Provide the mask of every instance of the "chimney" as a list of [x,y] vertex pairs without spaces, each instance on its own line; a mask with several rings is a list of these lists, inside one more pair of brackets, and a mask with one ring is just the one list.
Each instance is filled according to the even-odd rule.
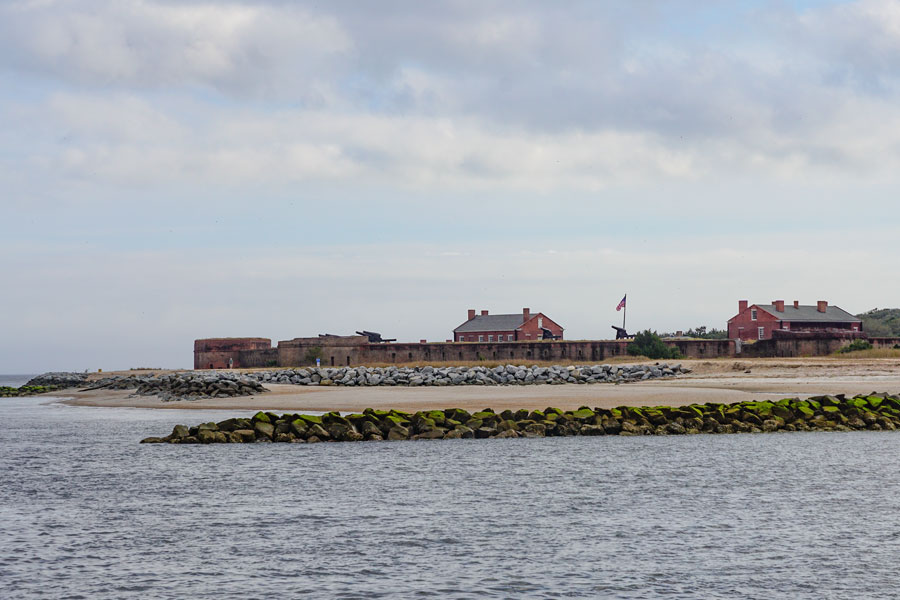
[[798,300],[794,300],[793,303],[794,308],[797,309],[799,308],[799,302]]
[[475,318],[476,314],[476,310],[474,309],[468,309],[468,320],[471,320]]
[[482,310],[481,312],[481,316],[488,316],[489,312],[488,310]]
[[746,300],[740,300],[739,303],[739,313],[741,313],[745,311],[748,307],[748,301]]
[[773,303],[775,307],[776,312],[784,312],[784,304],[785,304],[784,300],[774,300]]
[[818,312],[823,313],[825,313],[828,305],[827,301],[821,301],[821,300],[817,302],[817,308]]
[[530,308],[523,308],[523,322],[529,321],[530,317]]

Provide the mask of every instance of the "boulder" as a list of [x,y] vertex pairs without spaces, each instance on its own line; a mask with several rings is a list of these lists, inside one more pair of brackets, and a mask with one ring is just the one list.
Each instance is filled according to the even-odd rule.
[[232,432],[232,440],[236,436],[240,442],[247,443],[253,442],[256,436],[254,430],[248,429],[239,429]]
[[254,430],[257,434],[257,438],[264,437],[270,440],[274,437],[275,432],[275,428],[270,422],[264,421],[258,421],[254,423]]
[[400,425],[396,425],[389,430],[387,435],[387,439],[391,441],[396,441],[405,440],[409,439],[409,433],[408,429]]

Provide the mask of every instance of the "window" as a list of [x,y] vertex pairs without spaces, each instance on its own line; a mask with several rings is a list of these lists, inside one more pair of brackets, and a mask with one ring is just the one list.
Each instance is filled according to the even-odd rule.
[[531,336],[531,334],[529,333],[524,334],[526,335],[526,338],[530,338]]
[[757,309],[752,309],[751,312],[751,320],[756,321],[757,319]]
[[538,317],[538,326],[539,328],[543,328],[543,319],[542,317]]
[[459,342],[463,342],[465,341],[465,337],[464,335],[460,335],[458,340]]
[[481,342],[485,341],[484,340],[484,336],[483,335],[479,335],[478,337],[478,341]]
[[491,333],[491,335],[488,335],[488,340],[489,342],[493,342],[494,341],[494,337]]
[[765,339],[765,331],[764,327],[758,327],[758,339],[763,340],[761,339]]
[[514,336],[513,334],[509,334],[508,337],[508,341],[514,341]]

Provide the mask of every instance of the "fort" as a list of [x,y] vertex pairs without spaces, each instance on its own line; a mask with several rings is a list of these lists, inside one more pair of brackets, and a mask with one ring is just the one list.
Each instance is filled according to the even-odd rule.
[[[499,342],[456,342],[374,343],[365,335],[345,336],[324,335],[316,337],[301,337],[278,342],[275,347],[269,338],[213,338],[196,340],[194,346],[194,369],[289,367],[315,364],[317,357],[323,366],[336,366],[417,363],[497,361],[504,362],[554,361],[561,362],[600,361],[627,355],[628,340],[554,340]],[[667,345],[677,347],[685,358],[770,357],[822,356],[834,353],[855,339],[867,339],[876,348],[891,348],[900,343],[900,338],[868,338],[863,332],[793,332],[775,330],[769,339],[748,343],[727,339],[664,339]]]

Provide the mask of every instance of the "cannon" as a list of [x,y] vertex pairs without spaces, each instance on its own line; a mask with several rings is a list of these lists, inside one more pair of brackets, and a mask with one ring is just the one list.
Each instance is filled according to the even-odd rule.
[[634,337],[634,336],[627,333],[626,329],[620,327],[614,326],[610,326],[616,330],[616,340],[623,339],[630,339]]
[[376,343],[395,342],[397,339],[392,339],[382,338],[381,334],[377,332],[364,331],[356,331],[356,334],[359,335],[368,337],[370,343]]

